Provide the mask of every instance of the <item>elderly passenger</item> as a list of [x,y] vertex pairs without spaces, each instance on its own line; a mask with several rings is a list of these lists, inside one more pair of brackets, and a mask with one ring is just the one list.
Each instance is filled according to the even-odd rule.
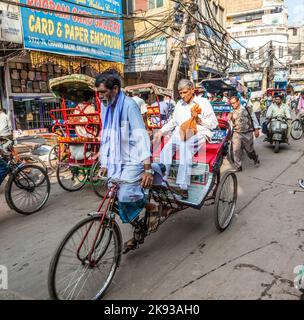
[[[173,156],[175,151],[179,148],[180,156],[180,160],[176,183],[180,186],[174,190],[180,194],[183,199],[188,199],[188,188],[190,184],[191,178],[192,159],[194,154],[198,151],[208,138],[212,135],[211,130],[216,128],[218,125],[217,119],[210,103],[206,98],[195,96],[195,89],[193,83],[189,80],[184,79],[179,82],[178,87],[179,94],[182,99],[177,103],[171,119],[167,124],[163,126],[161,130],[155,135],[154,142],[159,142],[161,137],[172,132],[172,136],[161,152],[160,161],[166,165],[166,173],[165,180],[169,174]],[[201,108],[201,114],[198,115],[198,121],[196,129],[194,133],[190,138],[186,140],[181,137],[180,131],[181,127],[187,120],[191,119],[194,106]]]

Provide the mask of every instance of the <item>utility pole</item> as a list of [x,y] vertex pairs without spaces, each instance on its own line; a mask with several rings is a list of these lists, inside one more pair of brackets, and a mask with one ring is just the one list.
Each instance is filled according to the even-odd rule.
[[267,88],[269,88],[273,86],[274,72],[274,53],[275,55],[273,48],[273,43],[271,39],[269,47],[269,63],[267,69]]
[[[183,44],[179,42],[177,50],[176,48],[173,62],[169,78],[167,88],[174,90],[174,85],[176,80],[178,69],[180,62],[182,54],[183,48]],[[188,22],[189,20],[189,16],[188,12],[185,12],[184,16],[184,20],[182,24],[181,30],[178,38],[179,38],[180,41],[184,41]]]

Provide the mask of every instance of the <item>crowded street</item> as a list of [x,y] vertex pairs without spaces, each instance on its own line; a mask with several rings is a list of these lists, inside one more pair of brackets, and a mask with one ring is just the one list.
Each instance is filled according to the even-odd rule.
[[[263,136],[256,140],[256,150],[260,156],[261,164],[257,169],[246,159],[244,172],[237,173],[239,186],[236,215],[230,227],[223,233],[219,233],[213,225],[212,206],[203,208],[201,212],[189,209],[172,216],[158,231],[147,238],[144,246],[122,257],[121,265],[105,299],[293,299],[299,299],[301,292],[295,289],[293,283],[295,276],[293,271],[296,266],[302,264],[304,251],[302,215],[304,193],[293,193],[299,190],[297,180],[303,176],[304,157],[303,141],[291,141],[290,145],[284,145],[278,154],[274,154],[271,146],[263,142]],[[59,242],[73,225],[90,213],[95,211],[100,200],[89,187],[75,193],[64,192],[52,178],[50,199],[45,207],[39,212],[28,217],[19,215],[7,208],[1,187],[1,205],[0,224],[0,250],[1,262],[9,268],[9,291],[0,292],[0,299],[48,299],[47,284],[47,275],[51,257]],[[123,229],[123,241],[130,236],[130,229],[124,224]],[[222,172],[229,168],[229,164],[225,161]]]
[[0,0],[0,301],[41,300],[48,305],[57,300],[99,300],[100,316],[145,317],[163,315],[183,315],[203,318],[205,300],[304,300],[304,39],[304,0],[212,0]]

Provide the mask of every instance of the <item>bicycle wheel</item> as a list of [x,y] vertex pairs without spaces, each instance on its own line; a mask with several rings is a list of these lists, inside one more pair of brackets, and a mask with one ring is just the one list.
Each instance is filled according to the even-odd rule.
[[108,187],[108,180],[106,177],[102,178],[98,177],[98,175],[100,167],[100,161],[96,161],[96,162],[93,166],[90,172],[90,179],[91,185],[96,195],[97,195],[102,198],[104,197],[107,191]]
[[303,129],[302,122],[298,119],[296,119],[292,121],[291,126],[291,130],[290,134],[291,136],[294,140],[298,140],[302,138],[303,134]]
[[227,171],[223,176],[219,185],[216,196],[215,200],[214,213],[214,220],[216,227],[219,231],[224,231],[229,225],[234,215],[235,211],[236,204],[237,198],[237,179],[235,173]]
[[27,215],[34,213],[38,211],[44,206],[48,199],[50,192],[50,182],[46,171],[40,166],[35,165],[31,164],[25,164],[12,173],[6,185],[5,190],[5,195],[7,203],[9,207],[17,212],[22,214]]
[[[106,218],[102,226],[100,215],[94,215],[83,220],[70,230],[58,247],[51,261],[48,276],[48,288],[51,299],[62,300],[94,300],[101,299],[110,285],[119,264],[121,256],[122,239],[119,227],[115,221],[110,222]],[[89,254],[92,250],[91,260],[89,262]],[[95,239],[95,248],[93,249]]]
[[63,163],[58,164],[56,171],[57,180],[60,186],[65,190],[71,192],[77,191],[84,187],[85,184],[88,179],[89,173],[87,169],[85,168],[78,167],[74,166],[69,166],[67,162]]
[[235,163],[234,162],[233,145],[231,140],[228,145],[227,159],[231,166],[234,167]]
[[48,158],[48,162],[51,169],[55,171],[57,167],[58,161],[59,145],[57,144],[53,146],[49,152]]

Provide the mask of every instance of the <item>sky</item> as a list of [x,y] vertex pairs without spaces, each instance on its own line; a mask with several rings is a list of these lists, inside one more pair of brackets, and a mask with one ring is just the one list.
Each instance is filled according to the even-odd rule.
[[285,4],[288,8],[289,12],[289,24],[292,25],[304,25],[304,0],[285,0]]

